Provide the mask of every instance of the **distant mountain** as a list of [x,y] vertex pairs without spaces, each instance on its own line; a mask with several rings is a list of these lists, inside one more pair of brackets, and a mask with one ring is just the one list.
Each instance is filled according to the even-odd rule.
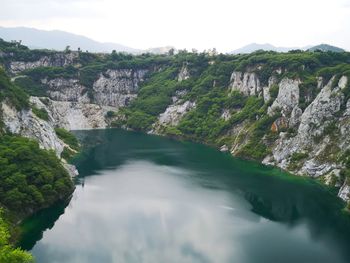
[[319,44],[321,45],[317,45],[312,47],[307,50],[311,51],[315,51],[318,50],[326,52],[328,51],[337,52],[345,52],[345,50],[341,48],[334,46],[326,44]]
[[254,43],[252,43],[232,51],[231,54],[247,53],[251,53],[258,50],[270,51],[283,52],[288,52],[289,50],[298,49],[303,49],[305,48],[295,47],[277,47],[272,45],[268,43],[262,44]]
[[71,50],[76,50],[79,48],[84,51],[87,50],[91,52],[111,52],[113,49],[119,52],[138,53],[142,52],[142,50],[136,49],[119,44],[115,43],[104,43],[96,41],[87,37],[66,32],[57,30],[50,31],[34,29],[34,28],[21,27],[17,27],[11,28],[0,27],[0,38],[1,38],[7,41],[16,40],[22,40],[22,44],[23,44],[32,48],[42,48],[58,50],[64,50],[69,45]]
[[159,54],[164,54],[168,53],[172,48],[175,52],[177,50],[172,46],[166,46],[162,47],[150,48],[143,51],[143,52],[147,53],[148,51],[148,53]]
[[264,44],[252,43],[247,45],[228,53],[232,54],[247,53],[251,53],[258,50],[270,51],[283,52],[287,52],[291,50],[296,50],[296,49],[312,51],[320,50],[323,51],[344,52],[345,52],[345,50],[341,48],[333,46],[326,44],[322,44],[314,46],[308,45],[310,46],[300,47],[277,47],[272,45],[268,43]]

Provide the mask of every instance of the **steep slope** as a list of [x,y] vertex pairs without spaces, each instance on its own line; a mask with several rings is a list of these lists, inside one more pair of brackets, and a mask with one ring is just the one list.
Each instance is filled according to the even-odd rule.
[[70,175],[75,175],[76,171],[75,167],[66,163],[61,157],[68,158],[64,153],[70,150],[77,151],[78,147],[74,148],[56,131],[47,118],[46,112],[37,108],[30,102],[27,94],[17,86],[12,83],[1,67],[0,70],[0,167],[0,230],[1,234],[0,241],[0,262],[33,262],[32,256],[22,250],[13,248],[11,243],[15,241],[18,234],[17,226],[20,221],[39,210],[50,206],[58,201],[67,199],[75,189]]

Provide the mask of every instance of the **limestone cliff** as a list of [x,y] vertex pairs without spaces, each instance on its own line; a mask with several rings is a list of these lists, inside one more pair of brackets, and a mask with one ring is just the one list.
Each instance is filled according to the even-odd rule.
[[33,61],[11,61],[9,67],[11,73],[16,74],[21,72],[25,70],[32,69],[39,67],[61,67],[74,64],[75,58],[76,60],[78,56],[78,52],[54,52],[49,55],[44,55]]
[[[346,76],[342,76],[338,81],[333,77],[324,87],[320,84],[315,89],[320,89],[315,99],[308,105],[304,111],[299,107],[300,95],[300,79],[294,79],[284,78],[278,82],[279,89],[278,94],[267,111],[269,115],[280,114],[280,116],[272,125],[271,130],[278,134],[279,138],[270,146],[272,153],[264,158],[263,163],[277,166],[300,175],[305,175],[318,178],[323,176],[325,183],[331,183],[331,177],[336,180],[336,184],[343,183],[338,196],[345,200],[349,200],[348,192],[349,188],[346,183],[341,181],[340,174],[340,170],[344,167],[339,158],[341,154],[350,148],[349,124],[350,120],[348,115],[350,103],[344,101],[344,95],[343,91],[347,85],[348,80]],[[232,83],[229,87],[230,89],[237,90],[245,95],[256,96],[260,95],[260,82],[254,73],[241,73],[233,72],[231,79]],[[237,145],[233,145],[232,151],[234,155],[237,151]],[[290,128],[290,132],[286,131]]]
[[117,107],[118,108],[127,106],[137,95],[138,90],[140,82],[144,81],[145,74],[149,71],[145,70],[140,70],[125,69],[121,70],[108,70],[100,75],[93,85],[93,101],[97,104],[101,105]]
[[[52,118],[48,121],[43,120],[36,116],[31,109],[24,109],[19,111],[10,105],[5,102],[1,103],[1,117],[6,129],[10,132],[16,134],[38,141],[40,147],[47,150],[54,150],[57,156],[57,157],[61,159],[62,163],[71,176],[76,176],[78,172],[75,166],[68,164],[65,160],[61,158],[61,154],[64,148],[69,146],[65,144],[62,140],[58,138],[54,129],[55,125],[52,121]],[[33,102],[36,100],[33,98]]]

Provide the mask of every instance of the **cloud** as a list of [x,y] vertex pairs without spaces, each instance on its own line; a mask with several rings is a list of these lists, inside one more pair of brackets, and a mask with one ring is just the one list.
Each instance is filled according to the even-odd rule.
[[349,40],[343,35],[349,32],[348,24],[350,20],[349,7],[349,1],[343,0],[297,0],[291,1],[269,0],[221,0],[209,1],[181,0],[130,0],[126,1],[114,0],[15,0],[6,0],[0,10],[0,25],[5,26],[27,26],[42,29],[58,29],[87,36],[103,42],[118,42],[137,48],[146,48],[158,46],[173,45],[179,48],[196,48],[200,50],[216,47],[220,51],[229,51],[252,42],[269,43],[279,46],[304,46],[321,42],[332,43],[346,48],[350,48]]
[[[37,0],[18,0],[14,1],[7,1],[1,5],[0,16],[0,20],[19,20],[23,21],[30,20],[40,20],[56,18],[79,17],[83,17],[96,16],[97,14],[94,8],[96,1],[94,0],[50,0],[45,1]],[[101,3],[105,2],[103,0],[99,2]]]

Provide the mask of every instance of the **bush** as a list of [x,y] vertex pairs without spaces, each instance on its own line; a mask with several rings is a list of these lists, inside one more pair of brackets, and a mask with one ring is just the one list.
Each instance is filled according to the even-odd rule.
[[308,153],[298,152],[294,152],[296,153],[293,153],[290,159],[291,162],[297,162],[302,160],[308,157]]
[[155,122],[156,118],[156,117],[140,111],[134,111],[127,119],[127,126],[135,130],[141,130],[146,131],[150,129],[152,124]]
[[41,108],[40,109],[34,106],[32,106],[32,110],[35,115],[43,120],[47,121],[49,120],[49,116],[47,111],[45,110],[47,109]]
[[67,161],[71,160],[71,159],[75,154],[75,152],[74,152],[67,147],[64,147],[64,148],[61,154],[61,158],[65,159]]
[[0,262],[3,263],[30,263],[34,262],[33,257],[28,253],[18,248],[14,248],[10,243],[10,237],[9,224],[4,220],[3,215],[3,210],[4,209],[0,208]]
[[15,79],[14,84],[21,88],[30,95],[32,96],[36,96],[41,97],[47,96],[46,91],[46,90],[40,82],[35,81],[31,78],[27,76],[22,76],[24,77],[19,77]]
[[70,132],[62,128],[55,128],[55,131],[58,137],[73,149],[75,150],[79,150],[79,143],[76,137]]
[[11,82],[9,78],[6,74],[4,70],[0,67],[0,101],[5,100],[8,102],[18,110],[24,109],[29,107],[29,98],[27,94],[20,88],[12,83]]

